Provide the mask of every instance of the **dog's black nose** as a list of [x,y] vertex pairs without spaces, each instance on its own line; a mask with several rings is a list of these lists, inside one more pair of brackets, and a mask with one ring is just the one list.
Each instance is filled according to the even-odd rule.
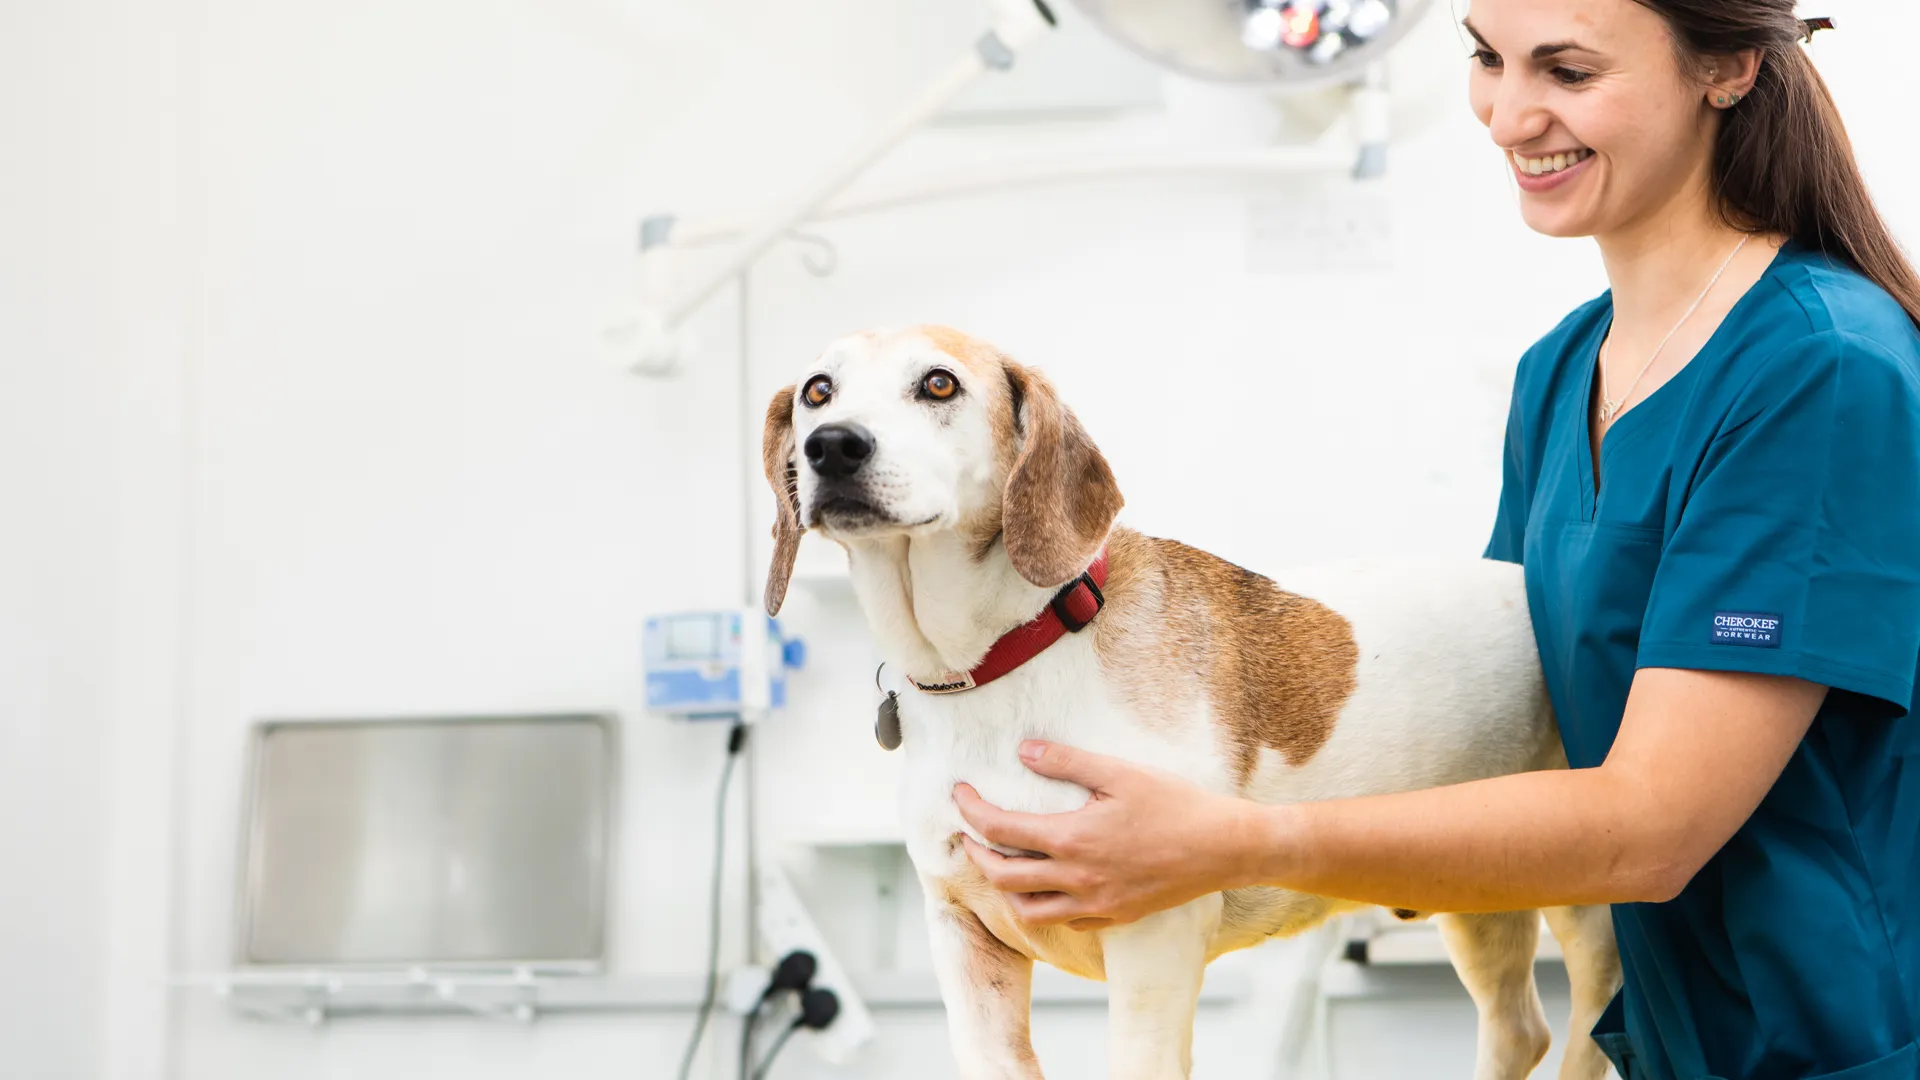
[[858,424],[840,422],[823,425],[810,434],[805,443],[804,448],[809,464],[818,474],[828,477],[845,477],[854,473],[872,456],[875,446],[871,433]]

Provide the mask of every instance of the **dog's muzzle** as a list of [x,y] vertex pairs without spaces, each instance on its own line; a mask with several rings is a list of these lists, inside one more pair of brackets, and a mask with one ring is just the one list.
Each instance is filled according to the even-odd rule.
[[803,449],[808,465],[818,480],[809,516],[813,524],[856,530],[895,524],[891,516],[872,499],[864,473],[876,450],[876,441],[868,429],[851,421],[825,424],[812,432],[805,441]]

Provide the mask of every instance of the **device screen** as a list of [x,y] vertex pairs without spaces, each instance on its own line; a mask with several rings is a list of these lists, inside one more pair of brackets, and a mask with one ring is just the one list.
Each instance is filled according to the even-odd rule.
[[713,660],[720,652],[720,633],[719,618],[711,616],[677,617],[668,622],[665,648],[667,660]]

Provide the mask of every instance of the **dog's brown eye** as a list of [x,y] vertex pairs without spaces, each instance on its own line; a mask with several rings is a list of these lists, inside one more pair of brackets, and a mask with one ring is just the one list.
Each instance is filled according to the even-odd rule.
[[940,370],[931,371],[924,379],[922,385],[925,393],[932,398],[943,400],[951,397],[958,389],[958,383],[951,374]]
[[808,382],[802,395],[810,407],[818,407],[825,404],[831,398],[832,388],[832,382],[827,376],[818,376]]

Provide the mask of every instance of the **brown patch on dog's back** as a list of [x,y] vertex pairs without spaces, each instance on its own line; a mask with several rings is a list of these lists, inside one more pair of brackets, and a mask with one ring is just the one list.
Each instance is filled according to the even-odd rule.
[[1348,620],[1318,602],[1281,590],[1273,581],[1188,545],[1116,528],[1109,542],[1108,608],[1095,623],[1097,647],[1103,662],[1124,673],[1113,680],[1141,716],[1177,715],[1194,694],[1202,692],[1233,747],[1238,780],[1243,784],[1253,774],[1262,747],[1277,751],[1290,766],[1308,762],[1331,736],[1337,716],[1357,686],[1358,649]]

